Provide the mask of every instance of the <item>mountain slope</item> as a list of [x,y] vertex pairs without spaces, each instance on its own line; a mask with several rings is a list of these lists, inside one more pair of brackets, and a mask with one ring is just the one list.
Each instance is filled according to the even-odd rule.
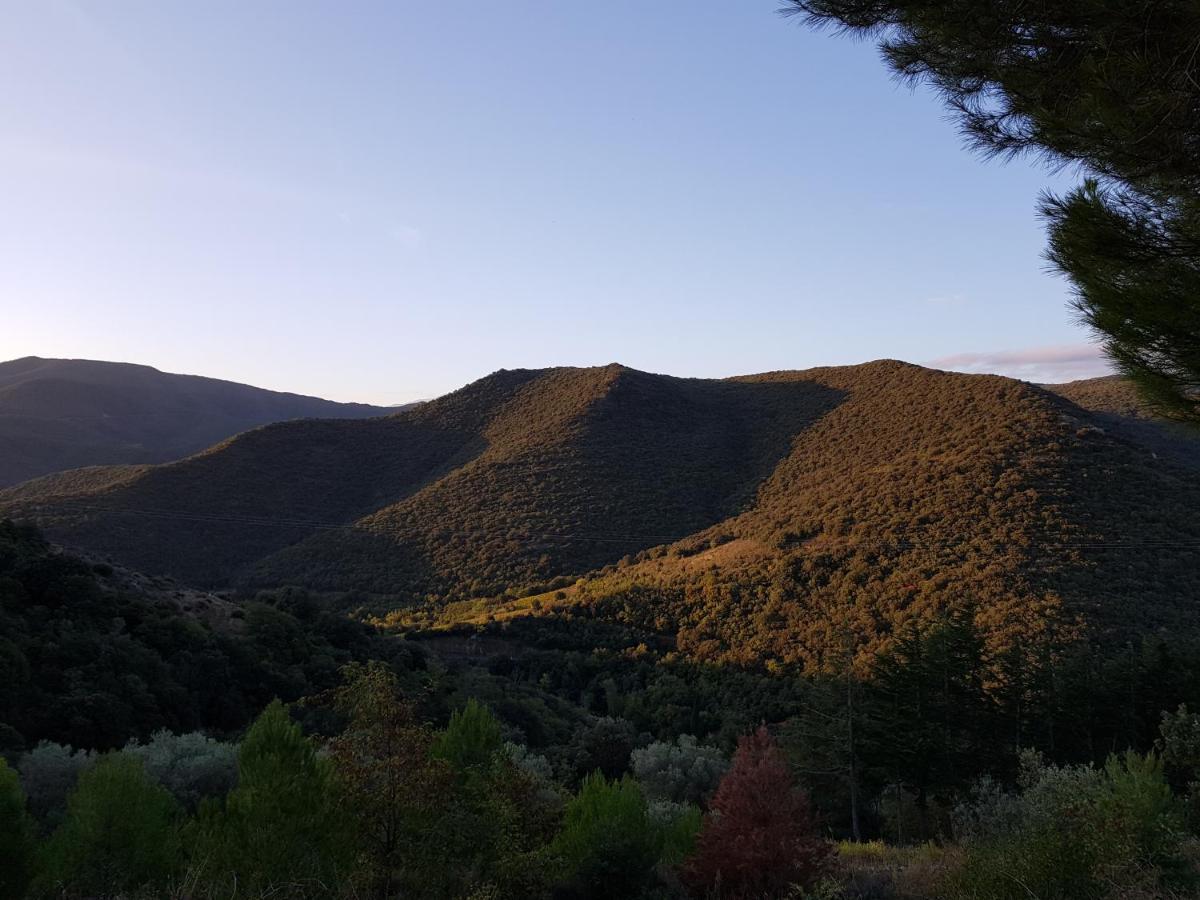
[[[38,519],[54,538],[201,585],[289,583],[373,595],[376,607],[563,589],[545,600],[668,635],[691,656],[743,662],[769,660],[818,666],[846,640],[876,648],[907,621],[969,604],[982,624],[1012,643],[1085,626],[1098,634],[1195,624],[1200,587],[1200,473],[1156,454],[1133,435],[1111,433],[1100,416],[1039,387],[994,376],[967,376],[882,360],[860,366],[773,373],[718,381],[670,378],[619,367],[500,372],[414,410],[363,422],[289,422],[246,433],[198,456],[165,466],[86,470],[49,477],[0,493],[0,511]],[[1180,445],[1195,454],[1200,444],[1181,436]]]
[[191,454],[242,431],[271,422],[300,418],[356,418],[381,415],[395,411],[358,404],[343,404],[299,395],[275,392],[215,379],[165,373],[146,366],[107,362],[29,357],[0,363],[0,486],[12,484],[52,472],[91,465],[164,462]]

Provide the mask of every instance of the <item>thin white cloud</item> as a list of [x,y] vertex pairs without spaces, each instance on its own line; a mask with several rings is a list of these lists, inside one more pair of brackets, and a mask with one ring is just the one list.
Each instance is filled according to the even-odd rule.
[[978,374],[997,374],[1038,383],[1058,383],[1113,374],[1112,366],[1104,356],[1101,348],[1094,344],[1082,344],[1035,347],[1018,350],[953,354],[930,361],[928,365],[947,370]]

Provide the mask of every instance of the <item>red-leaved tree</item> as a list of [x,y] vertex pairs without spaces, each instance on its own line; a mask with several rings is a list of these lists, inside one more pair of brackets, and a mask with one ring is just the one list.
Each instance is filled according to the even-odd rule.
[[764,726],[753,734],[741,738],[730,769],[720,782],[712,800],[692,857],[685,863],[681,873],[684,883],[698,896],[742,900],[786,895],[792,885],[811,886],[827,871],[832,848],[817,832],[807,795],[794,785],[785,759]]

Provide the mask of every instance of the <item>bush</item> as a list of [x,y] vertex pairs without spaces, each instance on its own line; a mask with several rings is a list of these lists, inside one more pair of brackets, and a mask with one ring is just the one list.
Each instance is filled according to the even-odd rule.
[[18,768],[30,812],[48,828],[53,828],[59,824],[66,809],[67,799],[76,786],[80,773],[94,762],[95,756],[90,751],[76,750],[69,746],[43,741],[21,759]]
[[699,745],[695,737],[684,734],[674,742],[657,742],[631,752],[631,766],[648,799],[695,804],[703,803],[715,789],[730,764],[718,748]]
[[179,827],[180,809],[168,791],[148,778],[138,759],[118,753],[105,755],[79,776],[78,785],[68,799],[65,818],[45,847],[44,871],[39,879],[45,887],[88,896],[107,896],[167,883],[178,869],[181,860]]
[[122,752],[140,758],[147,774],[168,789],[187,810],[194,811],[204,797],[222,796],[230,791],[237,782],[237,749],[235,745],[217,741],[199,732],[175,735],[165,729],[154,733],[147,743],[130,742]]
[[1005,794],[993,789],[979,793],[974,809],[959,809],[956,819],[973,823],[965,835],[968,849],[962,868],[948,882],[949,897],[1026,900],[1029,896],[1067,898],[1146,895],[1158,896],[1180,882],[1183,863],[1180,855],[1184,837],[1182,810],[1167,785],[1161,760],[1153,754],[1143,756],[1132,752],[1110,757],[1104,767],[1046,765],[1037,754],[1023,754],[1019,794]]

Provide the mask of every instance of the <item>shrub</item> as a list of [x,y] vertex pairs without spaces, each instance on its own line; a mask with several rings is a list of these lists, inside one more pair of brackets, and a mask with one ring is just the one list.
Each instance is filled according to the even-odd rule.
[[1005,795],[993,789],[982,794],[965,818],[975,824],[968,832],[968,851],[961,869],[949,879],[947,890],[950,897],[1005,900],[1030,897],[1083,898],[1102,896],[1160,895],[1178,881],[1182,867],[1183,818],[1179,802],[1171,795],[1159,757],[1131,752],[1109,758],[1104,768],[1047,765],[1037,754],[1023,754],[1019,795]]
[[95,761],[95,755],[88,751],[76,750],[69,746],[43,741],[21,759],[18,768],[30,812],[47,827],[52,828],[60,823],[66,808],[67,798],[75,787],[81,772]]
[[699,745],[694,736],[684,734],[674,742],[656,742],[632,752],[630,760],[633,772],[649,799],[698,804],[704,802],[716,787],[729,765],[719,748]]
[[159,730],[144,744],[132,741],[126,746],[123,752],[141,759],[147,774],[165,787],[186,809],[194,811],[204,797],[221,796],[229,792],[237,782],[237,749],[235,745],[217,741],[199,732],[176,735],[166,730]]

